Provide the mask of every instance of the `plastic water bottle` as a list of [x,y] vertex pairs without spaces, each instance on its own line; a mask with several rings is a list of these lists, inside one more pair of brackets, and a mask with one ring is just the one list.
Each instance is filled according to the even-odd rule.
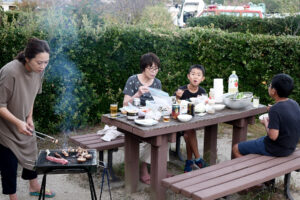
[[232,71],[232,73],[229,77],[228,84],[228,93],[229,93],[233,94],[238,92],[238,76],[236,75],[236,71]]

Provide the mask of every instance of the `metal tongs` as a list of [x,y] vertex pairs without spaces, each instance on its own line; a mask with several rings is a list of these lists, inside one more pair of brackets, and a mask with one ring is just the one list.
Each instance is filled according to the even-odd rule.
[[46,138],[50,139],[52,142],[53,143],[57,144],[58,143],[58,139],[55,138],[46,134],[39,132],[35,130],[32,132],[36,133],[36,137],[42,140],[46,140]]

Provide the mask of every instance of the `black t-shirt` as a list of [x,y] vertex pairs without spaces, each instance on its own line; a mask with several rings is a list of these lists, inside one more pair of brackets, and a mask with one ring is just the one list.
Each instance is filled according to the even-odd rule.
[[179,99],[184,100],[194,97],[198,97],[196,96],[201,95],[206,93],[205,89],[199,86],[198,89],[199,90],[195,93],[191,93],[188,89],[187,85],[185,85],[178,88],[179,89],[184,90],[184,92],[181,98]]
[[282,156],[287,156],[291,154],[295,149],[300,137],[300,108],[298,103],[292,99],[288,99],[287,101],[278,102],[271,107],[269,113],[269,122],[268,129],[274,129],[279,130],[279,134],[278,138],[274,141],[267,136],[264,141],[266,149],[266,151],[270,153],[275,156],[281,157]]

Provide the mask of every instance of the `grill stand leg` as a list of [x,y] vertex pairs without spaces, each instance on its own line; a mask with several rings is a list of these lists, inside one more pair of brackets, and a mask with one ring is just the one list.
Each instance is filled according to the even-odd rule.
[[99,151],[99,161],[103,162],[103,151]]
[[89,180],[90,189],[91,195],[91,199],[93,200],[97,200],[96,192],[95,191],[94,184],[92,176],[90,172],[87,172]]
[[285,174],[284,181],[284,194],[286,198],[286,199],[291,200],[293,200],[293,198],[291,194],[290,195],[290,191],[289,189],[290,183],[291,173],[287,173],[289,174]]
[[107,154],[108,158],[107,157],[108,161],[108,169],[111,177],[111,181],[116,182],[116,181],[120,181],[120,178],[116,177],[114,172],[112,164],[113,162],[113,153],[114,151],[118,151],[118,148],[114,149],[112,149],[108,150],[108,156]]
[[182,137],[184,133],[182,132],[177,132],[176,137],[176,150],[174,151],[170,150],[170,154],[171,153],[175,156],[177,156],[180,161],[184,161],[184,159],[182,155],[180,150],[181,138]]
[[45,200],[45,194],[46,182],[46,178],[47,174],[45,173],[43,176],[42,183],[40,191],[39,200],[41,200],[41,199],[43,196],[43,200]]
[[105,175],[107,178],[108,186],[110,198],[110,200],[112,200],[110,186],[109,178],[109,174],[106,167],[104,167],[102,175],[101,187],[99,200],[101,200],[101,199],[103,188],[104,183],[105,179]]

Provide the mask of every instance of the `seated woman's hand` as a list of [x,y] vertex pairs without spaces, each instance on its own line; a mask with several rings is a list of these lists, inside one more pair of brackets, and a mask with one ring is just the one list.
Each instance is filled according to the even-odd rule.
[[149,91],[148,87],[146,86],[140,86],[138,92],[139,96],[141,96],[145,93],[148,93]]

